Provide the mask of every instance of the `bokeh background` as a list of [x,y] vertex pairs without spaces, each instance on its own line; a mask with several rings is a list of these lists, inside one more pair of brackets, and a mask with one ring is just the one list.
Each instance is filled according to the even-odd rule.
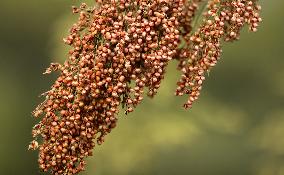
[[[173,93],[175,89],[175,83],[179,77],[179,73],[175,70],[176,62],[171,63],[159,93],[153,100],[147,99],[134,112],[127,116],[121,114],[118,126],[107,138],[105,143],[101,147],[96,147],[95,156],[88,159],[87,169],[82,175],[204,175],[284,175],[284,41],[284,0],[261,0],[263,21],[257,33],[251,33],[245,28],[240,41],[225,45],[222,58],[217,66],[211,71],[203,89],[201,97],[191,110],[186,111],[181,107],[186,98],[175,97]],[[56,78],[56,74],[47,77],[41,74],[51,61],[63,62],[67,55],[65,51],[69,48],[63,44],[62,38],[66,36],[69,28],[76,19],[71,13],[70,6],[81,2],[77,0],[0,0],[0,156],[0,175],[35,175],[40,174],[37,165],[37,153],[28,151],[27,147],[31,139],[31,128],[38,120],[31,118],[31,112],[42,99],[38,98],[41,93],[47,90]]]

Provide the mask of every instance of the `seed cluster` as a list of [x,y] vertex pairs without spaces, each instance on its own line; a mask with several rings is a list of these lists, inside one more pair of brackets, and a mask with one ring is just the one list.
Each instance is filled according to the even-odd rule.
[[[182,77],[178,84],[176,95],[189,94],[189,99],[185,105],[186,108],[191,106],[193,101],[198,98],[206,72],[215,65],[220,56],[221,50],[220,41],[230,41],[238,39],[241,28],[247,23],[252,31],[256,31],[256,27],[261,20],[258,14],[260,7],[256,5],[255,1],[241,0],[227,1],[209,0],[206,13],[204,17],[204,22],[196,32],[192,34],[192,21],[196,14],[199,5],[202,0],[141,0],[137,1],[127,0],[96,0],[96,7],[90,8],[84,3],[78,8],[73,6],[73,13],[79,13],[79,21],[74,24],[64,42],[72,47],[69,53],[69,57],[64,64],[52,63],[45,73],[50,73],[54,71],[59,71],[60,75],[49,91],[43,94],[47,97],[44,102],[37,107],[33,113],[35,117],[42,116],[42,120],[33,128],[32,135],[36,138],[40,135],[43,140],[40,145],[35,139],[30,144],[29,149],[39,149],[39,157],[38,161],[41,169],[55,175],[63,174],[72,175],[84,170],[86,157],[92,155],[92,151],[96,144],[103,144],[106,135],[117,125],[117,115],[121,105],[125,110],[126,114],[132,111],[142,101],[145,88],[149,97],[153,97],[156,93],[164,76],[169,61],[175,59],[179,61],[179,68],[182,72]],[[183,40],[186,46],[180,47]]]
[[189,95],[188,101],[184,104],[184,108],[191,108],[194,101],[198,99],[202,85],[205,79],[205,74],[214,66],[215,66],[220,57],[222,51],[221,46],[221,41],[233,41],[239,39],[240,32],[246,23],[249,25],[251,31],[256,32],[258,24],[262,20],[259,15],[260,6],[256,5],[256,1],[249,1],[241,0],[229,1],[213,0],[208,2],[208,6],[205,14],[204,15],[203,23],[194,34],[187,34],[183,39],[187,42],[186,47],[181,49],[179,57],[179,69],[183,72],[180,80],[177,84],[176,95],[180,96],[185,94]]

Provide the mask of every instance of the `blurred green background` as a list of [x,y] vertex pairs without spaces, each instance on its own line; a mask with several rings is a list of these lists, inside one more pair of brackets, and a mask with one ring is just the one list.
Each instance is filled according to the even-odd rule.
[[[159,93],[153,100],[147,99],[132,113],[126,117],[121,114],[118,126],[107,138],[105,143],[101,147],[96,147],[95,156],[88,159],[87,169],[82,175],[182,175],[186,174],[197,175],[284,175],[284,53],[284,0],[261,0],[263,9],[262,14],[263,21],[257,33],[249,33],[245,28],[240,41],[225,45],[222,58],[217,66],[211,71],[203,89],[200,99],[194,104],[193,109],[187,111],[181,108],[185,98],[174,97],[175,83],[179,77],[179,73],[175,69],[176,63],[171,63]],[[26,151],[31,138],[31,128],[37,121],[31,117],[31,112],[41,100],[38,95],[48,90],[57,75],[45,76],[41,74],[51,61],[56,60],[62,62],[66,57],[66,47],[61,40],[66,36],[69,28],[76,19],[70,12],[70,4],[77,4],[81,1],[69,0],[0,0],[0,8],[0,130],[0,175],[33,175],[40,174],[37,165],[37,152]]]

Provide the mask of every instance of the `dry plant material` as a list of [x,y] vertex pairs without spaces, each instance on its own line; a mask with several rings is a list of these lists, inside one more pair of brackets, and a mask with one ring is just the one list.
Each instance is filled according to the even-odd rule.
[[[117,124],[119,110],[122,105],[126,114],[132,111],[143,99],[144,90],[152,98],[156,93],[165,74],[169,61],[174,59],[178,61],[182,76],[177,85],[176,95],[188,94],[189,98],[184,107],[189,108],[198,97],[207,71],[215,65],[220,57],[222,41],[232,41],[239,38],[240,31],[246,23],[254,32],[261,20],[258,13],[260,9],[255,0],[210,0],[206,1],[198,0],[140,0],[136,1],[128,0],[97,0],[95,6],[91,8],[84,3],[78,8],[73,6],[73,13],[79,13],[79,19],[70,30],[69,36],[65,38],[64,42],[72,47],[69,53],[69,57],[64,64],[52,63],[45,73],[57,71],[61,73],[48,92],[44,93],[46,100],[36,108],[33,114],[36,118],[42,116],[41,120],[33,129],[32,134],[35,139],[30,144],[29,149],[39,149],[39,166],[44,171],[56,175],[62,174],[67,175],[76,174],[85,169],[85,158],[92,155],[92,151],[96,144],[102,144],[106,136]],[[207,3],[206,8],[201,25],[194,32],[192,24],[201,3]],[[43,141],[36,141],[39,136]]]

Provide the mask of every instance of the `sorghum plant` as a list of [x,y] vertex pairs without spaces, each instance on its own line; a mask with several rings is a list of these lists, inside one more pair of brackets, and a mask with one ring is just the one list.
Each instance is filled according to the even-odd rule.
[[[142,101],[145,88],[149,97],[153,97],[156,93],[165,74],[169,61],[174,59],[179,62],[178,69],[182,71],[182,76],[177,85],[176,95],[188,94],[189,98],[184,107],[189,108],[198,97],[205,77],[205,73],[215,66],[221,54],[221,43],[238,39],[241,29],[248,23],[250,30],[255,31],[261,19],[258,14],[260,9],[255,0],[150,0],[96,0],[95,7],[89,7],[83,2],[80,7],[73,7],[73,13],[79,13],[79,19],[70,30],[70,34],[63,41],[72,47],[69,53],[69,57],[63,64],[52,63],[45,73],[56,71],[61,73],[48,92],[44,93],[45,99],[35,110],[33,114],[36,118],[42,116],[41,120],[33,129],[32,133],[34,138],[42,137],[41,144],[36,139],[31,142],[29,149],[39,149],[39,156],[38,160],[40,168],[44,171],[56,175],[62,174],[69,175],[78,173],[84,169],[86,157],[92,155],[92,151],[95,145],[103,143],[106,135],[116,126],[118,119],[117,115],[121,105],[125,110],[126,114],[131,112]],[[201,4],[206,4],[204,14],[197,15]],[[196,28],[196,23],[198,16],[202,17],[201,24]]]

